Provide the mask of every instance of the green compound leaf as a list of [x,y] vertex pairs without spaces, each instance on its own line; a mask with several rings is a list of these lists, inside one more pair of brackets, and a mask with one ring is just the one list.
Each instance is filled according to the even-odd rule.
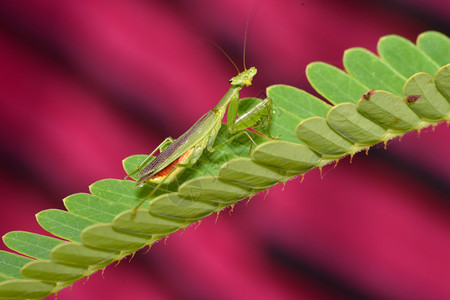
[[280,182],[286,181],[286,171],[279,169],[261,165],[248,158],[241,158],[233,160],[222,166],[218,173],[218,177],[223,180],[256,190],[268,188]]
[[326,158],[337,158],[352,152],[354,147],[353,143],[340,135],[329,126],[326,119],[318,117],[311,117],[299,123],[295,131],[297,137],[312,149],[316,151]]
[[323,96],[329,101],[334,104],[349,102],[353,102],[356,103],[361,96],[369,90],[369,88],[365,86],[355,79],[353,78],[343,71],[333,66],[319,62],[308,64],[306,71],[307,77],[313,87]]
[[96,223],[81,216],[70,213],[65,211],[54,209],[50,209],[39,212],[36,216],[38,222],[44,229],[58,237],[72,241],[76,241],[81,242],[80,237],[81,231],[91,225]]
[[171,219],[153,215],[144,209],[140,209],[135,212],[131,211],[125,211],[116,217],[113,223],[113,227],[121,231],[129,232],[133,234],[137,234],[162,235],[162,236],[167,235],[181,228],[184,228],[191,223],[185,220],[181,220]]
[[433,78],[429,75],[425,73],[418,73],[411,77],[406,83],[403,91],[407,102],[410,108],[424,120],[431,121],[450,120],[450,104],[438,90]]
[[8,280],[10,281],[0,282],[0,297],[4,299],[41,299],[53,293],[54,292],[55,284],[49,283],[45,283],[39,280]]
[[347,50],[344,54],[344,58],[343,61],[345,68],[349,74],[371,90],[384,90],[402,97],[402,91],[404,83],[407,78],[403,76],[390,66],[387,63],[371,52],[362,48],[355,48]]
[[449,102],[450,98],[450,66],[446,65],[439,69],[439,70],[435,77],[436,85],[439,91]]
[[131,208],[133,207],[144,198],[145,198],[146,194],[141,194],[137,193],[135,183],[131,181],[112,179],[104,179],[106,180],[101,180],[94,183],[89,187],[91,194],[103,199],[125,205]]
[[[325,117],[329,110],[332,106],[326,103],[320,99],[304,91],[297,88],[285,85],[274,85],[267,88],[267,93],[268,97],[277,99],[277,103],[274,103],[274,108],[279,107],[281,111],[278,113],[276,112],[274,117],[281,115],[285,118],[287,117],[283,114],[287,114],[297,122],[310,117],[317,116]],[[278,131],[274,130],[273,131],[278,133]],[[291,123],[290,121],[285,123]]]
[[191,223],[208,216],[215,211],[220,206],[216,203],[207,201],[192,200],[180,197],[179,193],[169,193],[160,196],[152,200],[149,206],[149,211],[154,215],[159,216],[164,218],[184,220],[191,221]]
[[373,120],[385,128],[398,132],[406,132],[414,129],[423,127],[421,119],[412,110],[408,109],[407,103],[400,97],[384,91],[376,91],[368,97],[360,99],[357,105],[357,110],[364,115]]
[[368,119],[358,112],[356,105],[349,103],[344,103],[336,106],[331,109],[327,117],[328,124],[338,133],[349,140],[360,146],[368,146],[377,142],[386,140],[386,129],[378,125],[374,122]]
[[67,243],[56,246],[51,252],[50,254],[52,261],[58,262],[64,264],[71,264],[79,266],[89,266],[92,268],[98,265],[102,267],[106,265],[124,257],[119,255],[120,251],[109,250],[103,249],[101,250],[89,247],[85,245],[78,243],[73,242],[71,243]]
[[253,191],[249,188],[244,186],[237,185],[220,180],[216,177],[212,176],[207,176],[188,181],[181,185],[178,192],[179,196],[196,201],[199,200],[203,200],[215,202],[219,204],[225,204],[225,206],[219,205],[220,207],[224,207],[231,203],[235,203],[234,199],[239,199],[241,200],[247,197]]
[[378,44],[378,51],[382,59],[385,61],[401,74],[405,77],[409,78],[416,73],[423,72],[434,75],[440,66],[428,56],[420,49],[415,46],[412,42],[402,37],[395,35],[390,35],[381,38]]
[[306,146],[288,142],[280,141],[271,141],[258,146],[252,154],[252,160],[258,163],[262,163],[270,166],[284,170],[289,173],[299,174],[308,171],[316,166],[320,166],[321,156]]
[[[172,183],[162,186],[149,198],[156,185],[151,183],[137,189],[135,182],[130,180],[107,179],[96,182],[90,186],[90,194],[78,193],[63,199],[67,210],[48,209],[37,214],[38,223],[50,233],[64,240],[21,231],[9,232],[2,238],[8,247],[28,257],[0,250],[0,299],[41,299],[95,272],[172,233],[274,185],[341,158],[408,132],[450,120],[450,43],[448,37],[436,32],[425,32],[418,37],[417,46],[401,37],[392,35],[381,38],[378,46],[380,58],[366,49],[356,48],[346,50],[343,61],[347,72],[320,62],[310,64],[307,68],[307,76],[314,88],[335,106],[330,105],[300,89],[284,85],[275,85],[267,88],[267,94],[273,101],[273,114],[271,124],[261,129],[264,136],[248,132],[257,145],[251,152],[247,136],[243,135],[226,144],[231,137],[223,125],[216,139],[217,152],[204,151],[198,162],[188,168]],[[147,155],[134,155],[123,160],[124,170],[129,174],[145,159]],[[254,98],[241,99],[240,113],[258,100]],[[143,201],[143,205],[135,211],[136,205]],[[277,139],[267,138],[279,135]]]
[[65,265],[51,261],[40,260],[27,263],[21,270],[22,275],[29,278],[33,278],[38,279],[49,282],[59,282],[74,281],[80,279],[86,271],[86,268]]
[[60,244],[65,243],[62,240],[46,236],[40,235],[33,233],[21,231],[15,231],[7,233],[3,236],[3,240],[5,244],[9,248],[27,256],[34,258],[41,259],[50,259],[50,251],[55,247]]
[[125,210],[130,208],[129,206],[118,202],[112,201],[102,198],[88,194],[79,193],[70,196],[64,199],[63,198],[64,204],[68,211],[74,214],[84,216],[89,219],[96,222],[110,222],[114,219],[116,215]]
[[0,250],[0,268],[1,272],[0,277],[0,282],[5,281],[11,279],[20,279],[25,278],[20,274],[20,270],[23,266],[29,262],[33,261],[32,259],[13,253]]
[[431,31],[420,34],[417,40],[417,46],[439,65],[443,65],[447,64],[450,60],[450,39],[445,35],[441,33],[433,31]]
[[81,240],[83,244],[90,247],[109,250],[126,251],[134,251],[143,247],[146,245],[151,236],[147,235],[142,235],[126,233],[121,231],[116,230],[111,224],[96,224],[85,229],[81,234]]

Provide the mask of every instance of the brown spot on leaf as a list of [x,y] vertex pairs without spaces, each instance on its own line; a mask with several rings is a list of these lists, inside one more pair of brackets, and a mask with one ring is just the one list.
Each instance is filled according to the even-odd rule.
[[406,98],[407,103],[413,103],[417,101],[421,96],[422,95],[411,95],[407,97]]
[[370,96],[376,91],[373,90],[371,90],[363,94],[362,98],[366,100],[370,100]]

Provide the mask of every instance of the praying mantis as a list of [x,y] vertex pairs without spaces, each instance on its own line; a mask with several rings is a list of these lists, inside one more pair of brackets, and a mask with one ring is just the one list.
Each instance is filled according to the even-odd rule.
[[[134,213],[150,197],[154,194],[161,184],[173,182],[183,171],[186,167],[193,166],[201,157],[205,149],[212,153],[243,134],[247,136],[251,143],[249,153],[251,152],[252,146],[257,144],[246,130],[251,127],[256,131],[267,122],[267,137],[277,139],[270,135],[270,124],[272,117],[272,101],[269,97],[264,99],[254,98],[259,102],[242,114],[238,115],[240,101],[239,94],[242,88],[250,86],[258,70],[254,67],[246,68],[245,59],[247,37],[249,21],[248,15],[245,31],[243,53],[243,59],[244,71],[240,72],[235,63],[221,47],[212,42],[230,61],[239,73],[230,79],[230,87],[215,107],[198,119],[191,128],[174,141],[171,137],[166,138],[151,154],[146,157],[134,171],[128,174],[126,178],[138,173],[137,187],[143,187],[147,181],[157,184],[150,194],[134,208]],[[231,138],[220,145],[215,146],[215,141],[222,124],[222,120],[227,111],[227,118],[226,126]],[[160,153],[154,158],[153,154],[159,149]]]
[[[191,128],[175,140],[170,137],[166,138],[151,154],[147,156],[137,168],[131,173],[126,176],[129,177],[136,173],[139,178],[137,182],[138,187],[144,186],[146,182],[150,182],[158,184],[149,196],[153,194],[162,183],[169,183],[175,180],[187,166],[191,166],[196,163],[201,156],[205,149],[212,152],[224,145],[222,144],[214,148],[215,141],[222,124],[222,120],[228,107],[227,120],[226,124],[228,133],[233,136],[223,144],[226,144],[244,133],[251,141],[250,152],[252,144],[257,145],[246,130],[248,128],[257,128],[263,125],[267,120],[267,125],[270,139],[270,124],[272,113],[272,100],[269,98],[264,99],[254,98],[260,100],[257,104],[238,117],[239,100],[239,93],[242,88],[251,85],[253,78],[258,71],[254,66],[241,72],[236,76],[230,79],[230,88],[215,107],[202,116]],[[159,150],[160,154],[155,157],[152,155]],[[136,211],[143,201],[135,208]]]

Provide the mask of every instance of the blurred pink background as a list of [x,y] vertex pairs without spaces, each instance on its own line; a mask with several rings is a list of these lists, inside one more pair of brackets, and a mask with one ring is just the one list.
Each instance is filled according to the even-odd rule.
[[[73,193],[87,191],[90,184],[103,178],[124,178],[120,160],[130,155],[150,152],[167,136],[178,137],[205,112],[215,105],[228,88],[228,81],[236,72],[230,63],[209,41],[219,44],[242,66],[242,50],[246,19],[250,11],[246,65],[257,67],[259,71],[252,87],[245,90],[244,96],[258,96],[269,85],[283,83],[311,91],[304,72],[307,63],[318,60],[341,67],[344,49],[359,46],[375,51],[380,36],[396,33],[414,41],[418,34],[426,30],[436,30],[449,34],[450,5],[446,0],[387,1],[275,1],[218,1],[163,1],[117,0],[64,1],[2,0],[0,14],[0,188],[3,207],[0,212],[0,235],[12,230],[25,230],[42,233],[33,216],[42,209],[63,208],[61,199]],[[103,276],[97,274],[59,293],[57,299],[286,299],[450,299],[450,157],[450,128],[443,123],[434,130],[430,128],[389,143],[387,152],[377,145],[367,156],[361,152],[350,163],[347,157],[336,167],[326,166],[322,180],[317,170],[307,173],[303,184],[297,179],[271,189],[268,195],[257,195],[248,203],[239,203],[231,214],[224,211],[215,225],[215,215],[205,219],[197,229],[190,227],[183,234],[175,233],[166,242],[155,245],[148,254],[138,253],[131,262],[123,261],[117,267],[109,266]]]

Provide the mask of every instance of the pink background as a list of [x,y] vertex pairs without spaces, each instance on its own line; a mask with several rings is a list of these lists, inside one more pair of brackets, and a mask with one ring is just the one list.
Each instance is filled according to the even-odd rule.
[[[247,64],[256,66],[259,71],[252,87],[245,90],[244,96],[257,96],[272,84],[289,84],[311,91],[304,72],[307,63],[318,60],[341,67],[344,49],[359,46],[375,51],[380,36],[396,33],[414,41],[419,33],[433,29],[449,34],[450,7],[447,1],[329,1],[255,1],[251,9],[249,1],[176,1],[108,0],[66,1],[2,0],[0,14],[0,186],[2,206],[0,213],[0,235],[12,230],[27,230],[44,234],[33,217],[38,211],[51,208],[63,208],[61,199],[75,192],[87,192],[89,184],[104,178],[124,178],[120,161],[128,155],[151,152],[166,136],[177,137],[205,112],[215,105],[228,88],[228,81],[236,72],[227,59],[207,41],[218,43],[242,66],[242,48],[246,19],[250,11],[250,25],[248,33]],[[109,266],[102,277],[97,274],[59,293],[57,299],[286,299],[376,298],[395,299],[450,299],[450,222],[449,201],[450,163],[449,154],[450,128],[441,123],[434,131],[430,128],[389,143],[387,152],[377,145],[367,157],[362,153],[355,156],[351,165],[347,157],[335,168],[326,166],[322,180],[317,170],[311,171],[302,183],[297,179],[271,189],[267,196],[258,195],[248,203],[239,203],[231,214],[222,213],[216,225],[214,216],[205,219],[197,229],[190,227],[183,234],[175,233],[166,242],[155,245],[148,254],[138,253],[131,262],[123,261],[117,267]]]

